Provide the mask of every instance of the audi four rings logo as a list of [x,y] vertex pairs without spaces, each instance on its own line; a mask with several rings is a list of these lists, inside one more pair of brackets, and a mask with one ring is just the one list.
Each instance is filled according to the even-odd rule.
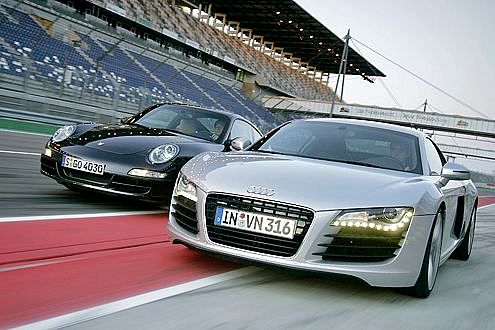
[[262,187],[253,186],[249,186],[247,189],[247,192],[250,193],[268,196],[270,196],[274,195],[275,191],[274,189],[270,189]]

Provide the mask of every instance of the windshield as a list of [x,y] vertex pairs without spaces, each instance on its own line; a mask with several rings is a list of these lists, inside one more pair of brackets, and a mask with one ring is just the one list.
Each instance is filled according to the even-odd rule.
[[131,118],[127,123],[143,126],[149,128],[163,129],[168,130],[218,143],[223,143],[229,126],[230,118],[224,114],[203,109],[199,109],[188,107],[166,105],[162,105],[157,107],[146,110]]
[[422,170],[420,158],[418,139],[412,135],[391,130],[345,123],[308,121],[295,121],[282,127],[266,139],[261,140],[250,149],[263,152],[276,153],[311,158],[343,162],[367,166],[383,168],[421,174]]

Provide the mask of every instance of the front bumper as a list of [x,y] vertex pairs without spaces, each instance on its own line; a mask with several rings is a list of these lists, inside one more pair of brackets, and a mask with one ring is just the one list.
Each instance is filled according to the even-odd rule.
[[[356,277],[373,286],[390,287],[406,287],[413,286],[418,278],[432,222],[434,216],[415,216],[410,225],[401,247],[397,254],[385,260],[372,262],[327,260],[318,255],[326,250],[320,244],[325,240],[329,241],[326,236],[329,232],[329,222],[339,214],[340,210],[330,211],[314,212],[314,217],[300,245],[295,253],[289,257],[265,253],[216,243],[209,237],[206,218],[207,211],[206,206],[207,194],[197,188],[197,198],[196,211],[197,227],[193,230],[185,228],[183,219],[178,222],[174,214],[177,214],[174,206],[177,197],[173,195],[168,225],[169,236],[172,242],[179,243],[214,254],[218,254],[252,262],[293,269],[316,272],[341,274]],[[189,218],[194,221],[192,212],[189,212]],[[182,214],[188,213],[187,209]]]
[[[98,175],[70,169],[61,166],[62,152],[57,150],[51,149],[51,157],[41,153],[40,164],[40,172],[45,175],[54,179],[59,183],[71,187],[76,187],[82,189],[111,195],[126,196],[140,199],[157,201],[161,200],[165,197],[170,197],[179,169],[174,167],[168,172],[166,179],[159,179],[131,176],[126,173],[131,169],[119,164],[112,164],[112,161],[104,160],[109,170],[102,175]],[[103,162],[99,159],[94,161]]]

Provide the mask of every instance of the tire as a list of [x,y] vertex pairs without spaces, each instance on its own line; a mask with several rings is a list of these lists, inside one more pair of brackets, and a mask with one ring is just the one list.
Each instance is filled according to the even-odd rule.
[[460,245],[456,249],[451,256],[455,259],[461,260],[465,261],[469,259],[472,249],[474,238],[475,227],[476,223],[476,205],[472,212],[468,228]]
[[427,298],[433,290],[436,280],[440,263],[441,252],[443,231],[443,217],[441,211],[438,211],[435,217],[433,225],[430,234],[426,250],[423,259],[421,270],[417,280],[414,286],[405,289],[405,293],[420,298]]

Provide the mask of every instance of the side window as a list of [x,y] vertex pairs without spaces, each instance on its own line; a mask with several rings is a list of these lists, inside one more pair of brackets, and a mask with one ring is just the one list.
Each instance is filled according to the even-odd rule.
[[427,159],[430,169],[430,175],[440,175],[442,170],[443,165],[445,162],[445,160],[443,156],[438,150],[434,143],[429,139],[426,139],[426,145],[425,143],[426,151],[426,155]]
[[231,130],[230,139],[233,139],[238,137],[242,137],[247,139],[252,143],[259,139],[260,135],[247,123],[241,120],[236,120],[233,125]]

